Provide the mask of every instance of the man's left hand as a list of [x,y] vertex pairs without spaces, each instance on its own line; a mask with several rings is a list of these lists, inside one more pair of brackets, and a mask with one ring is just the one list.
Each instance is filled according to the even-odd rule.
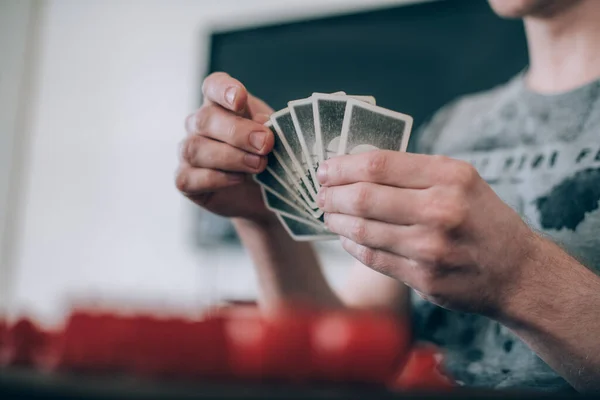
[[343,248],[367,266],[406,283],[425,298],[441,306],[460,311],[475,312],[490,316],[499,314],[515,293],[523,289],[523,272],[528,260],[537,250],[541,238],[524,223],[518,214],[500,199],[470,164],[443,156],[422,155],[389,151],[375,151],[366,153],[336,157],[324,162],[318,170],[318,178],[322,186],[319,195],[319,205],[325,212],[327,228],[340,235]]

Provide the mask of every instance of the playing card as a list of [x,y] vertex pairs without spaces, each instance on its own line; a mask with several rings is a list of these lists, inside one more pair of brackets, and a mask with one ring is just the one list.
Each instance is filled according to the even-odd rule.
[[354,98],[354,99],[365,102],[371,104],[376,105],[376,100],[373,96],[361,95],[348,95],[348,97]]
[[314,218],[297,206],[292,204],[286,199],[278,193],[266,187],[262,186],[261,189],[265,203],[268,209],[276,213],[308,223],[308,224],[312,224],[324,229],[325,227],[323,222]]
[[[337,155],[344,116],[346,109],[346,103],[352,97],[348,96],[333,95],[318,93],[312,95],[313,103],[313,110],[317,152],[319,163],[329,158]],[[374,103],[374,98],[365,95],[363,100]],[[356,99],[354,101],[362,101]]]
[[268,121],[264,125],[268,127],[273,133],[275,139],[274,143],[273,150],[267,159],[267,167],[273,171],[275,175],[281,178],[286,182],[288,187],[293,188],[295,191],[306,205],[307,209],[312,210],[317,209],[317,205],[307,192],[302,184],[300,176],[293,167],[290,167],[288,163],[291,163],[283,144],[278,138],[278,134],[274,128],[272,122]]
[[[268,209],[276,212],[280,211],[285,212],[303,217],[318,223],[322,223],[318,218],[322,216],[323,212],[318,209],[316,214],[313,210],[307,209],[301,199],[294,194],[293,189],[289,188],[281,178],[277,177],[269,167],[260,174],[253,178],[257,181],[263,190],[263,198]],[[295,212],[290,211],[291,207]]]
[[293,186],[293,182],[290,176],[286,171],[273,152],[267,156],[267,166],[265,170],[258,174],[254,175],[254,179],[258,184],[278,193],[282,197],[286,198],[290,202],[298,206],[315,218],[322,217],[323,211],[319,209],[314,209],[308,206],[301,195]]
[[[302,151],[300,162],[302,166],[302,171],[308,171],[311,175],[312,181],[316,189],[320,188],[316,175],[316,170],[319,165],[319,159],[317,150],[312,98],[297,100],[288,102],[288,108],[290,112],[294,126]],[[332,95],[345,95],[344,91],[332,93]]]
[[286,230],[294,240],[299,241],[331,240],[338,237],[334,234],[319,226],[301,221],[281,214],[277,214],[277,217],[280,221]]
[[407,146],[412,126],[413,119],[408,115],[386,109],[354,99],[348,99],[346,108],[337,155],[361,153],[367,151],[380,149],[385,150],[406,151]]
[[301,186],[310,194],[312,202],[308,202],[309,206],[316,208],[316,185],[309,170],[304,168],[300,161],[303,157],[303,150],[297,134],[291,114],[288,107],[275,113],[271,117],[271,121],[278,136],[275,141],[282,144],[285,151],[277,151],[281,163],[293,169],[292,174],[296,180],[298,175],[301,181],[296,181],[296,185]]
[[313,103],[311,98],[299,100],[289,102],[288,105],[294,124],[302,150],[302,157],[301,162],[303,170],[307,170],[311,175],[312,180],[317,190],[320,186],[316,176],[316,170],[319,165],[319,161],[316,143],[316,139],[313,112]]

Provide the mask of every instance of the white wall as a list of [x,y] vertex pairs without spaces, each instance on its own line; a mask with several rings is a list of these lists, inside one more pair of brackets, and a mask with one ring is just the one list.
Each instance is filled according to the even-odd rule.
[[[27,109],[31,127],[31,143],[27,151],[27,173],[20,177],[22,200],[14,212],[18,217],[14,248],[13,309],[28,309],[42,316],[58,316],[67,296],[102,294],[123,297],[134,296],[149,299],[163,299],[175,304],[189,305],[207,300],[207,290],[224,295],[253,295],[255,288],[252,271],[244,254],[223,249],[203,253],[193,249],[188,240],[191,206],[174,190],[173,177],[177,162],[177,144],[183,138],[182,119],[196,107],[207,46],[205,33],[212,29],[322,14],[398,1],[322,0],[257,0],[251,1],[135,0],[48,0],[43,3],[39,25],[39,52],[31,80],[37,83]],[[328,258],[341,266],[350,258],[335,251]],[[220,265],[217,289],[212,270],[215,265]]]
[[0,311],[4,308],[8,299],[9,283],[11,276],[8,266],[9,250],[9,241],[6,232],[9,224],[10,216],[7,211],[12,200],[10,187],[17,184],[11,177],[17,176],[14,153],[18,148],[17,133],[22,127],[22,116],[20,112],[24,106],[26,90],[24,79],[24,71],[28,56],[28,40],[30,36],[32,8],[31,0],[5,0],[0,3]]

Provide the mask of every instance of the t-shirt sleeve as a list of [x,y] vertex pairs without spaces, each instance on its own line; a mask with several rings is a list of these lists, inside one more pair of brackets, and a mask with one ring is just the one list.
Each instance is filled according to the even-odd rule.
[[435,112],[431,118],[420,126],[416,132],[416,140],[415,150],[417,153],[428,154],[435,154],[435,145],[443,131],[445,126],[447,125],[451,118],[457,105],[458,101],[454,100],[441,108],[436,112]]

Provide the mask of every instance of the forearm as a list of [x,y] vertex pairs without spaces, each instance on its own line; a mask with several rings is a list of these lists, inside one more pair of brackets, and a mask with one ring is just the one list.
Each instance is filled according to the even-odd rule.
[[587,392],[600,392],[600,277],[579,263],[551,242],[540,239],[537,250],[526,267],[522,282],[526,282],[515,295],[500,320],[511,329],[550,366],[574,386],[577,390]]
[[316,252],[309,243],[299,242],[292,240],[282,226],[275,220],[271,223],[255,223],[245,220],[237,219],[233,221],[237,231],[245,247],[249,253],[256,267],[259,283],[259,303],[267,312],[291,305],[303,304],[314,305],[321,307],[343,307],[343,303],[330,287],[320,267]]

